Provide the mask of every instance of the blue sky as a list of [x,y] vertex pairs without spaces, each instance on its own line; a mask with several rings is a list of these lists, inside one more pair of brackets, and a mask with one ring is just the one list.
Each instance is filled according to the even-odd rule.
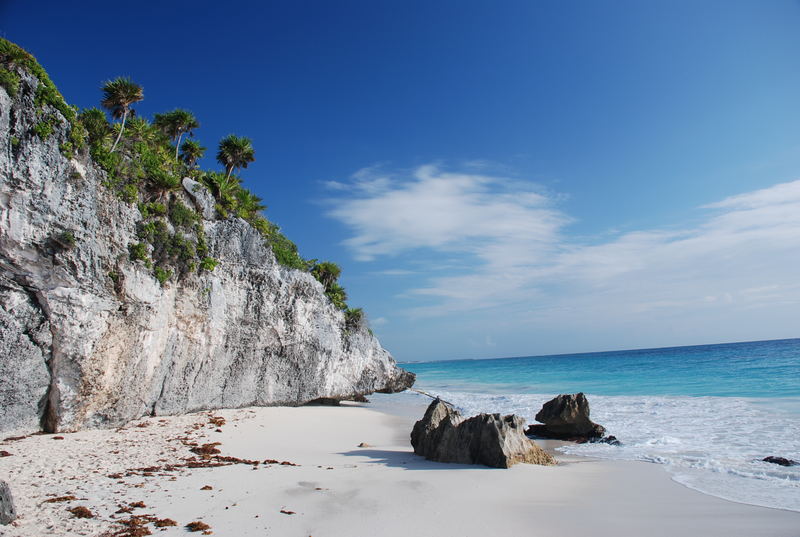
[[299,245],[302,255],[339,262],[352,305],[364,306],[382,343],[400,360],[511,356],[796,337],[800,304],[800,58],[800,4],[786,1],[543,2],[427,1],[146,2],[134,4],[7,1],[0,3],[0,34],[34,52],[71,104],[97,106],[102,81],[127,74],[144,86],[146,99],[136,109],[145,116],[179,107],[191,109],[202,123],[196,137],[210,148],[229,132],[253,138],[257,160],[242,174],[247,185],[265,199],[268,215]]

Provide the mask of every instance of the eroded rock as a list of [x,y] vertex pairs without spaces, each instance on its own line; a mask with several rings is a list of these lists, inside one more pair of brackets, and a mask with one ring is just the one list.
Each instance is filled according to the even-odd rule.
[[16,520],[17,516],[15,505],[11,493],[10,488],[5,481],[0,480],[0,525],[7,525]]
[[415,423],[411,435],[411,443],[416,454],[433,461],[469,464],[480,464],[493,467],[507,468],[517,463],[526,463],[548,465],[555,464],[555,460],[537,445],[524,435],[525,420],[515,415],[481,414],[466,419],[457,411],[437,398],[428,407],[423,418]]
[[597,441],[605,435],[605,428],[589,420],[590,412],[588,401],[583,393],[576,394],[562,394],[544,404],[541,410],[536,414],[535,419],[544,425],[534,424],[527,429],[527,434],[545,438],[549,438],[574,441],[578,442]]
[[216,203],[215,199],[209,190],[202,184],[186,176],[182,181],[182,185],[191,198],[197,209],[205,220],[214,220],[216,216]]

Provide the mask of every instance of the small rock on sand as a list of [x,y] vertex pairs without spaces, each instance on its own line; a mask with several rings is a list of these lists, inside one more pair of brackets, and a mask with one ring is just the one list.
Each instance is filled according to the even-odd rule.
[[16,509],[10,489],[6,482],[0,480],[0,525],[7,525],[14,521],[17,517]]

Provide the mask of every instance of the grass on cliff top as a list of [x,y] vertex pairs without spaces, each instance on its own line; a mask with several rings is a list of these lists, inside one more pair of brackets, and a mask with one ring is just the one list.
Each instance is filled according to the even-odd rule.
[[17,45],[3,38],[0,38],[0,63],[3,67],[0,73],[0,82],[13,97],[17,93],[19,81],[18,74],[14,85],[14,73],[8,68],[15,67],[27,70],[39,80],[39,85],[36,94],[36,104],[40,106],[44,104],[49,104],[58,110],[70,124],[75,123],[76,113],[74,109],[68,105],[44,69],[38,62],[33,55]]

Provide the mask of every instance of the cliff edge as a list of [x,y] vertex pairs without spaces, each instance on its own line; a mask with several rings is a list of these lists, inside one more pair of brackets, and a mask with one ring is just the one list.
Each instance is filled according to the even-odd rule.
[[[331,303],[322,286],[310,273],[281,266],[261,234],[245,221],[236,217],[208,219],[210,195],[200,183],[186,179],[170,196],[197,210],[208,253],[217,263],[211,270],[195,271],[162,283],[145,264],[131,255],[130,246],[138,242],[143,216],[136,204],[124,201],[104,184],[106,174],[87,153],[65,156],[63,146],[70,133],[70,123],[58,109],[36,101],[42,81],[28,71],[18,69],[19,89],[10,92],[0,86],[0,409],[0,434],[11,435],[116,426],[144,415],[177,414],[207,409],[265,405],[298,405],[321,397],[341,399],[377,391],[400,391],[413,384],[414,374],[403,371],[364,325],[349,326],[342,311]],[[43,112],[52,119],[49,133],[36,133]]]

